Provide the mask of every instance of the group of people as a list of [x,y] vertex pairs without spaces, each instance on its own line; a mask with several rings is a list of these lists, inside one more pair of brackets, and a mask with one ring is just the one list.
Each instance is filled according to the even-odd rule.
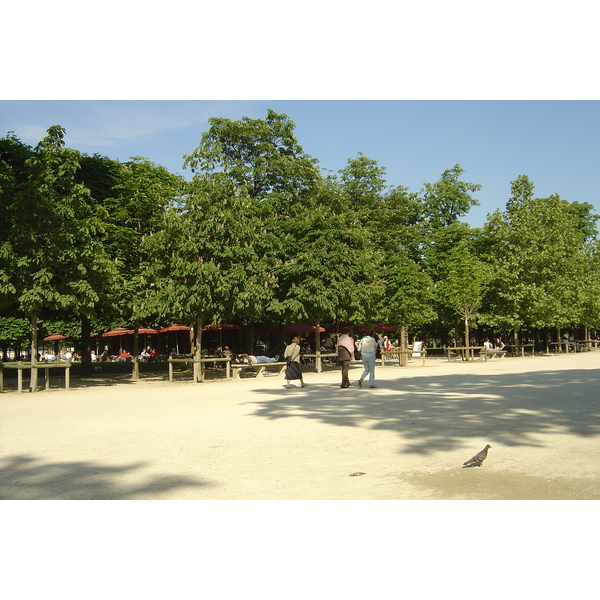
[[342,375],[341,388],[347,388],[352,385],[349,379],[349,367],[354,354],[355,349],[359,351],[363,365],[363,371],[357,382],[360,388],[368,376],[368,384],[370,388],[376,388],[374,383],[375,379],[375,365],[378,343],[374,336],[374,330],[369,330],[359,341],[354,341],[350,335],[350,328],[345,326],[342,330],[342,334],[338,339],[336,347],[337,353]]
[[485,338],[484,344],[483,345],[486,351],[486,352],[490,352],[501,351],[505,348],[505,345],[501,338],[496,338],[495,344],[492,343],[489,338]]
[[79,355],[68,350],[60,350],[57,354],[47,351],[40,352],[39,360],[47,363],[50,362],[58,362],[75,361],[79,360]]
[[[133,358],[131,353],[125,349],[121,349],[119,353],[116,357],[109,354],[108,348],[105,348],[102,353],[98,354],[93,350],[90,353],[91,362],[109,362],[115,360],[118,362],[131,362]],[[138,356],[140,362],[150,361],[155,360],[158,355],[157,351],[149,347],[143,349]]]
[[563,342],[567,345],[567,349],[578,352],[581,350],[580,345],[571,332],[563,333]]
[[[369,330],[360,340],[355,341],[350,335],[350,327],[344,327],[335,345],[342,378],[340,387],[344,389],[352,385],[349,379],[349,367],[357,349],[360,353],[363,365],[363,371],[357,383],[360,388],[368,377],[368,388],[376,388],[375,381],[375,363],[378,343],[374,336],[373,330]],[[285,370],[286,388],[291,389],[290,381],[299,380],[302,388],[307,385],[303,379],[300,357],[301,353],[300,339],[297,335],[285,349],[284,356],[288,363]]]

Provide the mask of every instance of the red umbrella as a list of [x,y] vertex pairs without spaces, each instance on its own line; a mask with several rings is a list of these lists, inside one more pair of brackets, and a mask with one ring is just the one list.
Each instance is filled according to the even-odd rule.
[[241,325],[229,324],[211,324],[203,328],[203,331],[212,330],[237,330],[241,329]]
[[109,337],[125,335],[134,333],[134,329],[118,328],[115,329],[105,333],[101,334],[101,337]]
[[139,328],[138,331],[139,334],[144,334],[151,335],[156,334],[159,332],[157,330],[150,328]]
[[[160,329],[158,333],[165,333],[183,331],[190,331],[191,327],[179,324],[174,324],[167,327]],[[176,333],[176,351],[179,355],[179,350],[178,337]],[[168,337],[167,340],[168,343]]]
[[[308,323],[293,323],[295,324],[287,325],[284,329],[285,333],[294,333],[292,334],[301,333],[312,333],[316,332],[316,326]],[[324,332],[326,330],[322,327],[318,327],[320,332]]]
[[191,330],[191,327],[183,325],[177,324],[175,324],[170,326],[163,328],[158,331],[158,333],[163,333],[177,331],[187,331]]
[[53,334],[44,338],[44,341],[55,341],[65,339],[67,337],[59,333],[53,333]]

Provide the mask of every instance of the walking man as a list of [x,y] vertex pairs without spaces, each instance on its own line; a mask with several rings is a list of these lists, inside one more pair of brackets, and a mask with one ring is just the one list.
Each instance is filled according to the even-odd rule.
[[338,363],[340,364],[342,375],[341,388],[347,388],[351,386],[348,374],[350,363],[354,355],[354,343],[349,334],[350,330],[349,326],[342,329],[342,334],[338,339],[336,346],[336,350],[338,355]]

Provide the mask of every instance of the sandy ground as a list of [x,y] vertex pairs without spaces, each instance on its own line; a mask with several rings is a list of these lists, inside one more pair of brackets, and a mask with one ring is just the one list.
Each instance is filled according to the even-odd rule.
[[[377,389],[340,389],[338,369],[318,374],[305,369],[306,388],[284,389],[284,378],[273,374],[234,381],[219,380],[196,384],[181,375],[175,384],[153,375],[134,383],[124,379],[75,380],[70,391],[59,389],[54,381],[52,390],[20,394],[10,389],[0,395],[0,499],[233,499],[290,500],[327,499],[399,500],[459,499],[600,499],[600,392],[599,379],[600,351],[575,354],[448,363],[445,359],[430,359],[424,368],[418,359],[406,367],[376,367]],[[464,468],[462,463],[489,443],[492,447],[482,467]],[[350,369],[353,382],[363,370],[358,362]]]

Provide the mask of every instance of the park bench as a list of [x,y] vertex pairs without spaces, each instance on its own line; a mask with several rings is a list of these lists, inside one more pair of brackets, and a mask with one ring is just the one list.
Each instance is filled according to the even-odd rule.
[[497,355],[501,358],[502,358],[506,355],[507,351],[505,350],[485,350],[485,349],[480,351],[480,358],[483,358],[486,362],[489,358],[489,360],[493,360]]
[[468,347],[448,346],[446,349],[448,360],[449,362],[454,359],[460,358],[464,361],[473,361],[477,350],[481,351],[485,350],[485,346],[472,346]]
[[508,344],[504,346],[511,354],[511,356],[520,356],[525,357],[526,355],[525,353],[527,348],[531,348],[531,352],[530,356],[535,356],[535,348],[534,344]]
[[240,379],[240,375],[242,371],[247,371],[251,370],[255,371],[257,377],[261,374],[265,375],[265,369],[271,367],[277,368],[277,374],[281,374],[287,365],[287,362],[270,362],[266,363],[242,364],[231,363],[231,367],[233,375],[233,379]]
[[564,348],[565,353],[573,352],[577,351],[574,342],[570,342],[563,340],[564,341],[552,342],[554,341],[546,342],[546,354],[550,353],[550,346],[553,346],[556,353],[562,353]]

